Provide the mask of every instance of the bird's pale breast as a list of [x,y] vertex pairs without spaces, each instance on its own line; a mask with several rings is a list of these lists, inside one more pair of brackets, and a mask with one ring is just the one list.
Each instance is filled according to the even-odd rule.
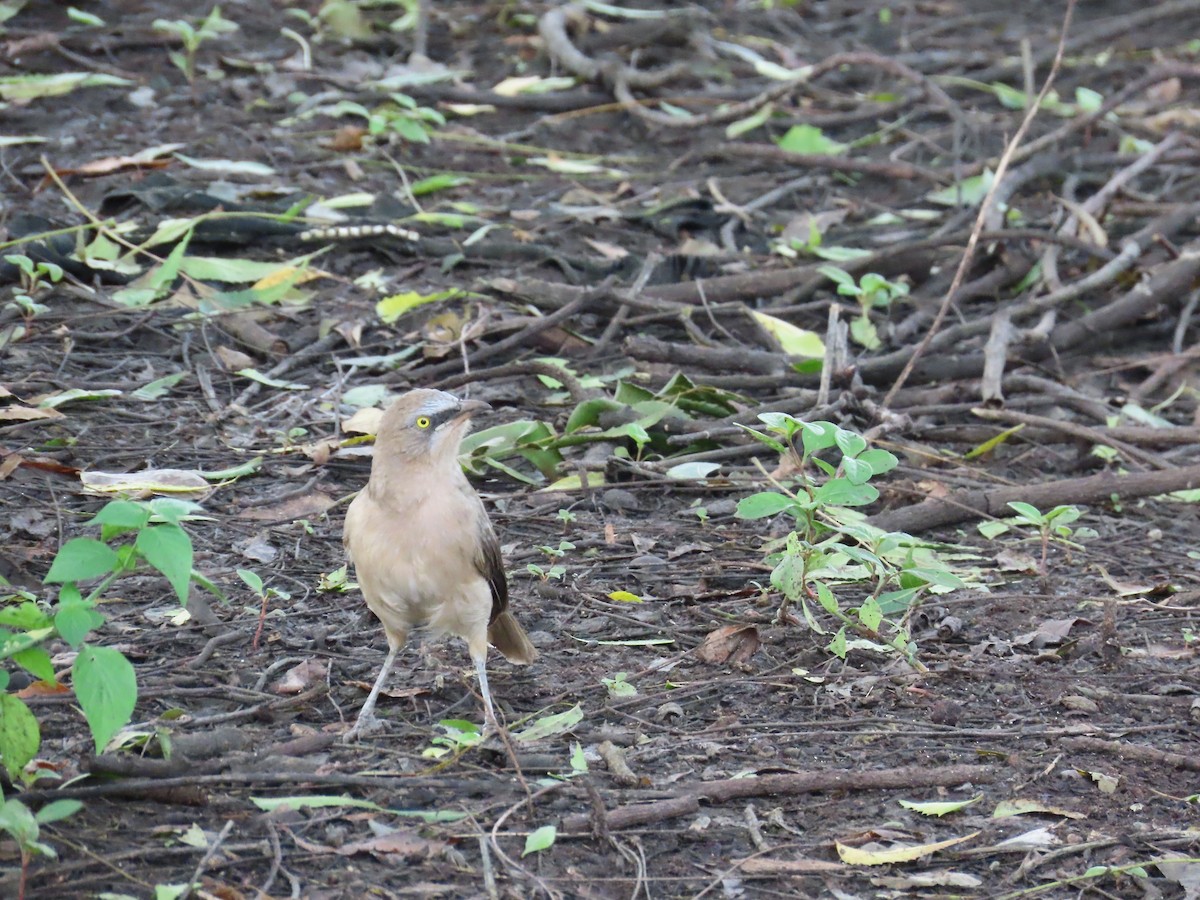
[[457,484],[435,492],[410,484],[399,500],[387,493],[364,489],[352,503],[346,517],[346,541],[366,603],[391,633],[406,633],[417,626],[427,626],[433,634],[450,632],[470,639],[486,629],[491,609],[490,587],[475,566],[480,501],[464,480],[465,491]]

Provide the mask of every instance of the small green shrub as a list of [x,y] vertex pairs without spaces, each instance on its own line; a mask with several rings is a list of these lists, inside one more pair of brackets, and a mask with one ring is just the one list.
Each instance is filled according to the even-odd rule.
[[[925,592],[951,590],[964,585],[929,547],[902,533],[881,531],[866,524],[853,510],[877,500],[878,492],[869,480],[896,467],[896,457],[885,449],[869,448],[864,437],[829,422],[804,422],[784,413],[761,413],[765,431],[745,428],[760,441],[797,463],[797,475],[739,501],[736,513],[742,519],[758,519],[783,514],[791,515],[796,526],[783,542],[782,551],[770,554],[767,561],[773,564],[770,585],[782,595],[776,622],[787,621],[790,606],[798,605],[809,628],[820,635],[830,633],[819,612],[838,623],[827,649],[842,659],[851,648],[900,653],[914,663],[916,648],[910,641],[906,622],[909,611]],[[869,585],[869,594],[856,605],[847,605],[838,595],[848,585]]]
[[[211,584],[192,569],[193,551],[191,540],[180,524],[198,508],[191,502],[164,498],[147,502],[116,500],[107,503],[87,525],[100,527],[100,537],[72,537],[58,550],[44,583],[61,585],[56,603],[0,582],[0,660],[10,660],[40,680],[53,683],[56,677],[45,643],[60,638],[78,652],[72,667],[72,685],[99,754],[131,717],[138,696],[134,669],[121,651],[89,642],[88,637],[107,620],[100,608],[106,592],[117,579],[146,565],[164,575],[182,604],[193,580],[217,593]],[[23,779],[25,766],[35,757],[40,746],[40,726],[23,699],[8,691],[10,671],[0,670],[0,761],[14,780]],[[80,585],[99,581],[85,593]]]

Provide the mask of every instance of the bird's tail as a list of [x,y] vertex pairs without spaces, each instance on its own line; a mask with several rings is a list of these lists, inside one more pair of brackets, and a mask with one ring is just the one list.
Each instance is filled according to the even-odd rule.
[[531,664],[537,657],[537,651],[529,639],[522,627],[510,612],[504,610],[488,627],[488,640],[508,661],[518,664]]

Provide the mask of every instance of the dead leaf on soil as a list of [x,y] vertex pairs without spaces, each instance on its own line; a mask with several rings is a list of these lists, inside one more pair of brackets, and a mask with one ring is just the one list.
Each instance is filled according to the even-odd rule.
[[1036,630],[1016,636],[1012,640],[1013,645],[1022,646],[1029,646],[1035,649],[1061,643],[1068,638],[1070,632],[1075,623],[1083,621],[1077,617],[1062,619],[1051,619],[1043,621]]
[[396,863],[426,859],[443,849],[444,843],[426,839],[414,832],[397,830],[387,834],[379,835],[366,840],[347,843],[336,850],[339,855],[350,856],[362,853],[368,853],[380,860]]
[[261,521],[288,521],[319,516],[331,507],[336,501],[322,493],[315,491],[307,494],[295,497],[280,503],[267,506],[249,508],[238,513],[238,518]]
[[761,642],[757,628],[752,625],[731,625],[722,627],[710,633],[696,650],[695,655],[699,661],[710,664],[728,663],[732,665],[744,664],[750,659],[760,646]]
[[202,499],[212,492],[213,486],[196,471],[171,469],[149,469],[131,473],[118,473],[95,471],[81,472],[79,476],[86,492],[101,495],[115,493],[129,494],[141,498],[157,494],[170,496],[187,495]]
[[0,481],[7,479],[22,463],[22,457],[18,454],[13,453],[0,459]]
[[1031,555],[1014,550],[1005,549],[997,553],[995,559],[998,567],[1001,571],[1034,574],[1038,573],[1039,567],[1037,562]]
[[993,818],[1005,818],[1019,815],[1036,814],[1043,814],[1074,819],[1086,819],[1085,814],[1059,807],[1049,806],[1039,801],[1030,799],[1016,799],[999,802],[992,813]]
[[956,838],[916,845],[905,845],[885,847],[874,843],[856,847],[849,846],[835,840],[835,846],[842,861],[852,865],[873,866],[915,861],[939,851],[973,839],[981,833],[977,831]]
[[64,414],[53,408],[38,409],[21,406],[9,406],[0,409],[0,422],[11,421],[30,421],[63,418]]
[[794,876],[846,872],[847,868],[844,864],[818,859],[774,860],[759,858],[750,858],[738,862],[738,868],[744,874],[756,876]]
[[284,694],[299,694],[316,683],[325,681],[328,673],[328,660],[313,658],[301,663],[286,671],[284,675],[272,688],[275,693]]
[[252,368],[255,364],[255,360],[247,354],[235,349],[223,346],[217,346],[214,352],[226,370],[232,372],[236,372],[243,369]]
[[341,424],[344,432],[349,433],[375,435],[377,432],[384,410],[374,407],[367,407],[358,410],[350,417],[343,420]]

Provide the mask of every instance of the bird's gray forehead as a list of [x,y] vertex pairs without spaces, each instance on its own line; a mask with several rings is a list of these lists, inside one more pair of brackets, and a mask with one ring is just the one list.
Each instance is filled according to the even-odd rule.
[[416,410],[418,414],[433,414],[451,409],[457,409],[461,402],[459,398],[447,392],[430,390],[427,396],[422,397]]

